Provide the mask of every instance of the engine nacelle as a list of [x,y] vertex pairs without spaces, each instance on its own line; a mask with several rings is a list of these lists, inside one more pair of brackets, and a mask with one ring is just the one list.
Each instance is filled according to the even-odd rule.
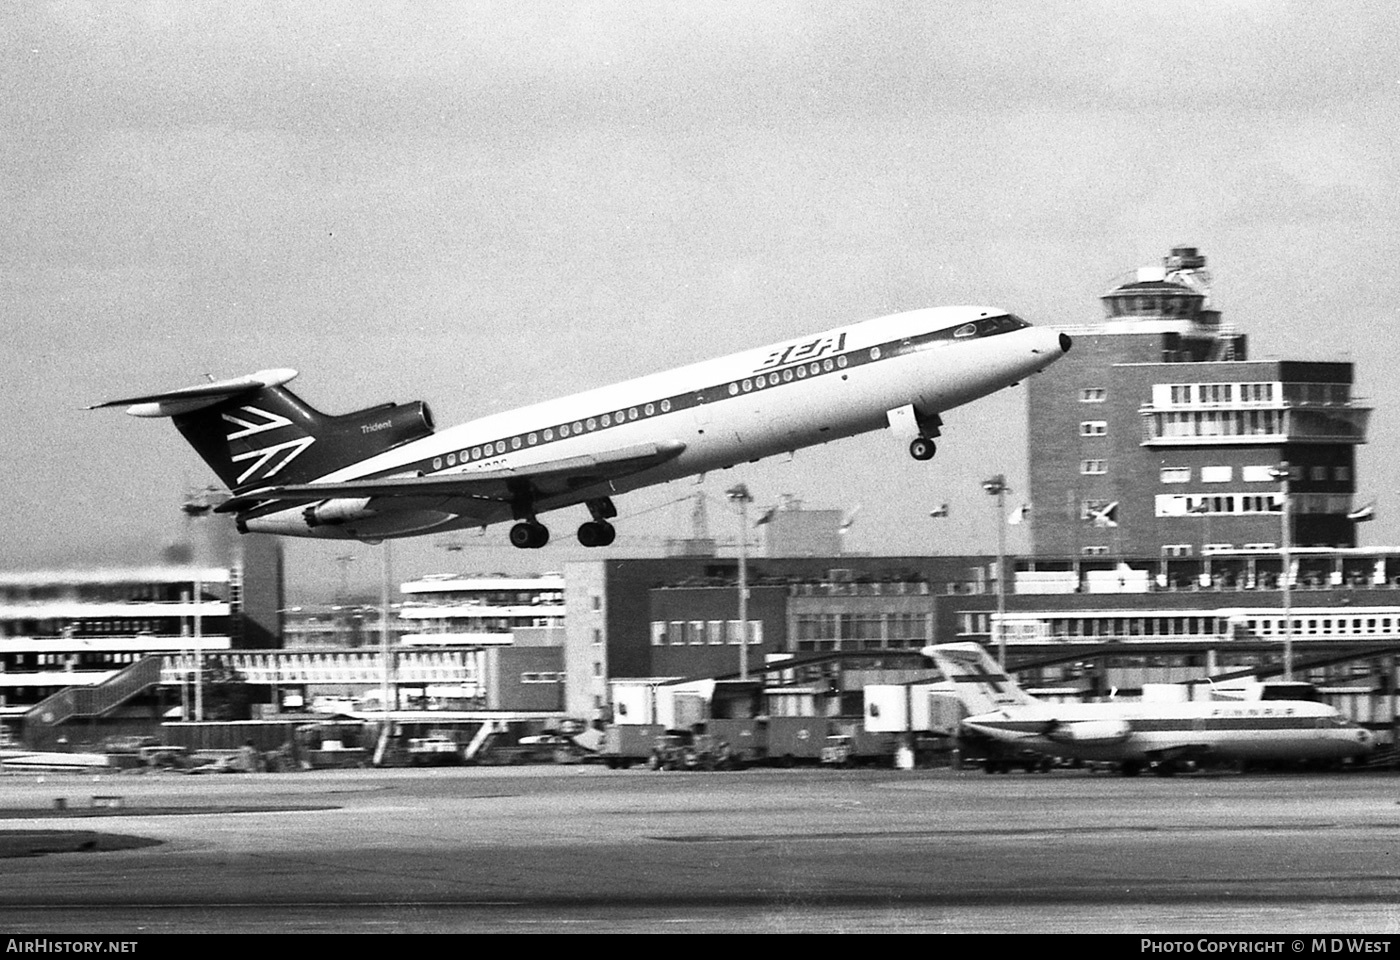
[[335,498],[313,504],[303,509],[303,516],[308,527],[313,528],[325,525],[337,525],[365,520],[377,515],[379,511],[369,508],[370,498]]
[[1089,742],[1108,743],[1125,741],[1132,733],[1131,725],[1125,719],[1103,719],[1099,720],[1073,721],[1056,723],[1046,734],[1047,738],[1054,741],[1081,743]]

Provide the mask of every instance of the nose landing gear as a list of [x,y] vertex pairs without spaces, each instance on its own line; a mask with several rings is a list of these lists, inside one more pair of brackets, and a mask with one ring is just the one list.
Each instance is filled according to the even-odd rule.
[[911,456],[918,461],[927,461],[933,458],[937,449],[934,439],[941,435],[942,420],[937,413],[922,414],[911,404],[886,412],[887,423],[897,437],[909,440],[909,451]]

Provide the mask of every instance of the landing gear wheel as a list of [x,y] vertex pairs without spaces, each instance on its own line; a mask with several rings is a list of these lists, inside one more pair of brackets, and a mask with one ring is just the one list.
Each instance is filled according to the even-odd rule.
[[585,522],[579,527],[577,535],[580,544],[586,547],[601,547],[610,545],[615,541],[616,531],[612,525],[602,520]]
[[909,444],[909,452],[914,459],[921,461],[926,461],[932,459],[936,452],[936,444],[932,440],[922,437],[917,437]]
[[527,549],[536,549],[544,546],[549,540],[549,530],[537,521],[523,521],[516,524],[511,528],[509,538],[512,545],[518,548]]

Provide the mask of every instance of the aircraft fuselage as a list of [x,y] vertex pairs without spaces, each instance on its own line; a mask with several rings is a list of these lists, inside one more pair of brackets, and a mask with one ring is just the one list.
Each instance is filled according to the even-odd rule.
[[1093,761],[1146,762],[1178,754],[1228,761],[1274,760],[1335,760],[1362,754],[1373,748],[1373,737],[1367,730],[1340,718],[1333,707],[1310,701],[1251,701],[1235,702],[1039,704],[1037,711],[1000,711],[966,718],[964,727],[1007,744],[1055,756]]
[[[534,468],[603,451],[651,444],[684,447],[676,457],[645,471],[531,499],[528,516],[592,501],[644,487],[899,424],[937,422],[937,414],[1007,387],[1049,365],[1070,347],[1064,335],[1031,326],[999,309],[976,307],[945,307],[919,310],[837,328],[478,419],[440,431],[328,473],[312,482],[331,483],[390,477],[462,477]],[[378,512],[375,497],[353,498],[321,506],[327,519],[310,522],[304,504],[265,505],[239,521],[246,531],[337,539],[404,536],[522,519],[521,506],[486,497],[436,495],[395,499]]]

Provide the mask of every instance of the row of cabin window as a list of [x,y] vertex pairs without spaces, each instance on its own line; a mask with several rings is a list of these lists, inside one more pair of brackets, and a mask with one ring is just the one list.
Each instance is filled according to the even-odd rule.
[[[1400,620],[1391,617],[1345,618],[1300,618],[1294,617],[1292,631],[1294,635],[1366,635],[1389,634]],[[1282,635],[1287,632],[1285,618],[1280,616],[1246,620],[1245,625],[1250,632],[1260,635]]]
[[[779,372],[774,372],[741,381],[731,382],[728,386],[729,395],[734,396],[741,392],[750,392],[755,389],[762,389],[768,386],[777,386],[780,382],[791,382],[794,378],[803,379],[809,375],[815,376],[823,372],[831,372],[836,369],[845,369],[848,365],[848,359],[844,354],[834,359],[828,358],[823,361],[789,367]],[[879,357],[879,347],[871,350],[872,360]]]
[[[433,460],[433,469],[441,469],[445,463],[449,467],[505,453],[507,449],[518,450],[525,446],[533,446],[541,442],[551,442],[557,437],[563,439],[579,434],[655,415],[658,410],[658,404],[648,403],[643,408],[633,407],[597,417],[593,417],[541,431],[512,437],[509,441],[500,440],[439,458]],[[659,412],[666,413],[672,409],[671,400],[662,400],[659,405]]]
[[[793,380],[846,368],[849,364],[848,358],[844,355],[835,358],[787,368],[782,371],[730,383],[727,390],[731,396]],[[445,465],[449,467],[505,453],[507,449],[518,450],[525,446],[555,440],[556,428],[547,428],[541,433],[533,432],[462,451],[433,460],[433,469],[441,469]],[[657,411],[658,405],[649,402],[642,408],[633,407],[626,410],[557,427],[557,436],[561,439],[643,417],[653,416]],[[672,405],[670,400],[662,400],[659,406],[660,413],[670,412]],[[879,346],[870,350],[871,360],[879,359],[881,352]]]
[[1043,624],[1048,635],[1054,637],[1175,636],[1219,635],[1224,627],[1224,619],[1209,616],[1183,617],[1165,617],[1081,618],[1053,618]]

